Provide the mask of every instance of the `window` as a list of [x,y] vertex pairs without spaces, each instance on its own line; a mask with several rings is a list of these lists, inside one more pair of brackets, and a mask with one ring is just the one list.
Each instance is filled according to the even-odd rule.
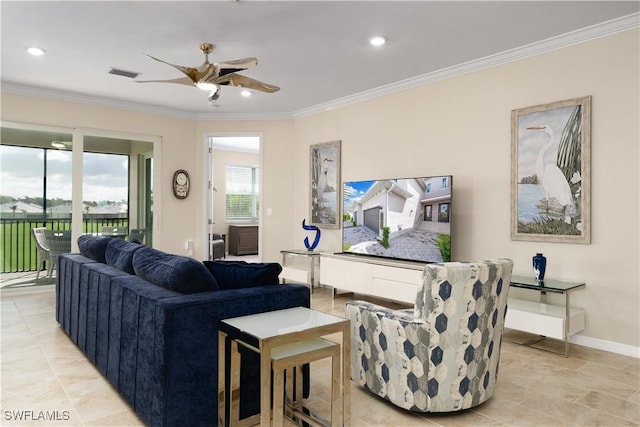
[[446,177],[442,177],[441,182],[441,188],[445,189],[446,188],[448,187],[448,178]]
[[432,221],[432,205],[425,205],[424,208],[424,221]]
[[448,203],[440,203],[439,205],[439,209],[438,222],[449,222],[449,213],[450,203],[446,202]]
[[226,165],[226,217],[227,221],[257,221],[259,217],[259,168],[252,166]]

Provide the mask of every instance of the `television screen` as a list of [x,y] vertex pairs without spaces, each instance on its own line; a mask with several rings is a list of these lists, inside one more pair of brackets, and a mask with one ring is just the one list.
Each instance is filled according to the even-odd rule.
[[343,182],[343,218],[342,249],[343,253],[373,256],[428,263],[450,261],[451,239],[451,217],[452,176],[442,176],[392,179],[373,181],[359,181]]

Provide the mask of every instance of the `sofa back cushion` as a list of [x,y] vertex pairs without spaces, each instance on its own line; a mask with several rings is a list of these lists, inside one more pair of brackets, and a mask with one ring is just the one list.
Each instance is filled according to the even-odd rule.
[[111,237],[107,237],[88,235],[83,235],[78,238],[78,245],[80,253],[84,256],[100,263],[106,263],[106,249],[108,244],[112,239]]
[[105,257],[107,265],[112,266],[130,274],[135,274],[132,261],[134,253],[138,250],[143,247],[142,245],[126,241],[120,238],[113,238],[108,243],[106,248]]
[[257,286],[279,284],[278,276],[282,270],[281,264],[275,263],[248,263],[244,261],[204,261],[203,263],[211,273],[216,280],[220,289],[224,290],[246,288]]
[[136,275],[156,285],[184,294],[212,291],[218,290],[218,284],[215,278],[203,264],[191,258],[183,256],[168,254],[152,248],[144,247],[134,252],[133,258],[133,267]]

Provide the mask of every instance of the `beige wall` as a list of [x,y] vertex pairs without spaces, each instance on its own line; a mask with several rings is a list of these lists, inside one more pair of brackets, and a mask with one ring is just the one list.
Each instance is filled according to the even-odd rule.
[[[548,256],[547,278],[585,281],[588,288],[574,293],[572,303],[587,311],[587,327],[580,339],[588,337],[637,347],[640,343],[639,324],[640,301],[639,250],[639,53],[638,31],[634,30],[515,62],[296,120],[295,139],[297,143],[294,162],[296,177],[294,193],[307,196],[294,199],[294,219],[308,217],[308,145],[342,139],[342,181],[424,175],[453,174],[452,256],[456,260],[472,260],[507,256],[515,261],[515,274],[532,275],[531,258],[538,251]],[[512,241],[510,237],[510,110],[587,95],[592,95],[592,211],[592,243],[588,245]],[[339,230],[323,230],[321,249],[339,251],[341,235]],[[305,235],[295,221],[292,225],[294,241],[301,242]]]
[[[531,255],[542,251],[548,258],[547,277],[586,281],[587,289],[574,293],[573,304],[587,311],[587,328],[575,341],[638,356],[640,344],[639,323],[640,302],[639,139],[639,30],[632,30],[525,59],[295,120],[271,121],[197,121],[14,95],[2,94],[2,119],[72,127],[84,126],[162,136],[162,207],[158,248],[184,254],[186,240],[194,240],[196,259],[204,255],[205,218],[204,185],[205,134],[224,132],[256,133],[262,137],[262,252],[264,261],[278,261],[281,248],[301,247],[305,235],[299,223],[309,215],[309,144],[342,139],[342,180],[370,179],[429,174],[453,174],[453,257],[459,261],[504,256],[515,260],[515,274],[531,274]],[[510,236],[510,110],[588,95],[592,95],[592,244],[586,245],[511,241]],[[182,202],[172,196],[170,182],[174,170],[180,167],[192,171],[192,195]],[[340,251],[340,230],[323,230],[320,249]],[[272,217],[265,216],[265,208],[272,208]]]

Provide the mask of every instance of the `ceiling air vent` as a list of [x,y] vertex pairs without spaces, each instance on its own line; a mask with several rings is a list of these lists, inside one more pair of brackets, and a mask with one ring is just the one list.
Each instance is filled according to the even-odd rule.
[[111,67],[108,72],[110,74],[121,76],[129,78],[134,78],[139,77],[140,73]]

